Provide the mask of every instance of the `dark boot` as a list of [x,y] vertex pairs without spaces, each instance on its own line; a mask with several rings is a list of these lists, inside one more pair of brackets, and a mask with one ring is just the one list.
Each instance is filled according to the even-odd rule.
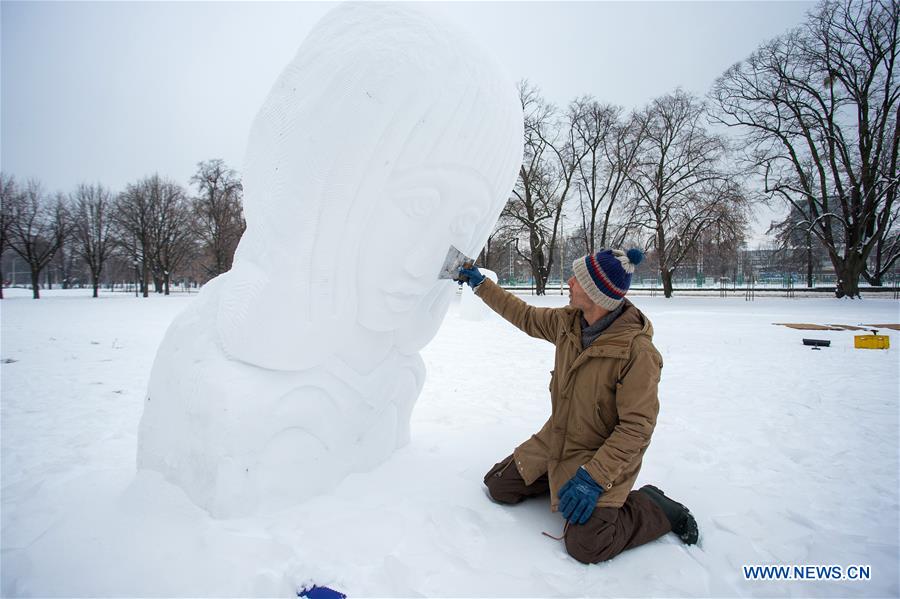
[[667,497],[663,491],[652,485],[645,485],[640,490],[652,499],[662,510],[671,524],[672,530],[685,544],[690,545],[697,543],[699,536],[699,529],[695,519],[687,507]]

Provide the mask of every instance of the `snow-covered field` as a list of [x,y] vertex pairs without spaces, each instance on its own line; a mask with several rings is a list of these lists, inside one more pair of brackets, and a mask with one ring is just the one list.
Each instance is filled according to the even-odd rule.
[[[290,596],[306,582],[327,585],[352,597],[474,596],[895,596],[900,594],[898,539],[899,332],[884,330],[894,347],[887,351],[854,350],[852,332],[799,331],[771,325],[775,322],[900,323],[900,302],[893,300],[661,298],[638,297],[633,300],[650,316],[664,360],[659,423],[638,484],[654,483],[693,509],[701,528],[701,544],[687,549],[671,535],[600,565],[584,566],[567,557],[563,545],[540,532],[561,533],[563,522],[542,499],[507,508],[488,501],[481,481],[484,472],[542,424],[549,410],[547,385],[554,347],[523,335],[494,315],[482,323],[461,319],[456,301],[438,334],[423,353],[429,375],[413,415],[411,443],[374,471],[348,477],[337,489],[273,516],[215,521],[157,475],[135,472],[136,432],[153,356],[168,324],[193,296],[141,299],[116,293],[92,301],[88,291],[48,292],[36,303],[25,290],[9,290],[2,303],[2,596]],[[744,564],[870,565],[871,581],[747,581],[741,572]],[[800,343],[803,337],[832,339],[832,347],[814,352]],[[561,295],[524,299],[540,305],[564,305]]]

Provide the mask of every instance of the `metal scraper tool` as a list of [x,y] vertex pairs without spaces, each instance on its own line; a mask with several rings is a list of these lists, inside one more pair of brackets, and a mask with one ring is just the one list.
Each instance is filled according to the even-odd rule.
[[470,268],[474,265],[475,260],[470,258],[453,246],[451,245],[438,275],[438,279],[448,279],[459,282],[464,282],[469,278],[464,275],[460,276],[458,271],[461,267]]

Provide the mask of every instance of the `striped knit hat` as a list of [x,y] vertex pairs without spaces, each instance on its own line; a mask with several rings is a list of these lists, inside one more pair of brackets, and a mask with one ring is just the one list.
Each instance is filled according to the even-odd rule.
[[593,302],[610,311],[614,310],[620,306],[630,286],[632,274],[635,268],[643,259],[643,254],[641,250],[634,248],[627,251],[605,249],[601,250],[594,255],[588,255],[573,261],[573,272],[578,282]]

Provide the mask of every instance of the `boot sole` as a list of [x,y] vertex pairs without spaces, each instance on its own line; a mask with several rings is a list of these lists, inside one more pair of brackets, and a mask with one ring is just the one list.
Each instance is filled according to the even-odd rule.
[[650,484],[644,486],[641,490],[647,489],[664,497],[669,501],[681,507],[684,512],[686,518],[683,527],[683,531],[676,534],[683,543],[687,545],[693,545],[697,543],[699,539],[699,528],[695,518],[687,507],[680,503],[670,498],[660,489]]
[[690,511],[686,508],[686,519],[684,525],[684,529],[682,533],[678,535],[684,544],[689,545],[693,545],[697,543],[699,539],[699,528],[697,523]]

